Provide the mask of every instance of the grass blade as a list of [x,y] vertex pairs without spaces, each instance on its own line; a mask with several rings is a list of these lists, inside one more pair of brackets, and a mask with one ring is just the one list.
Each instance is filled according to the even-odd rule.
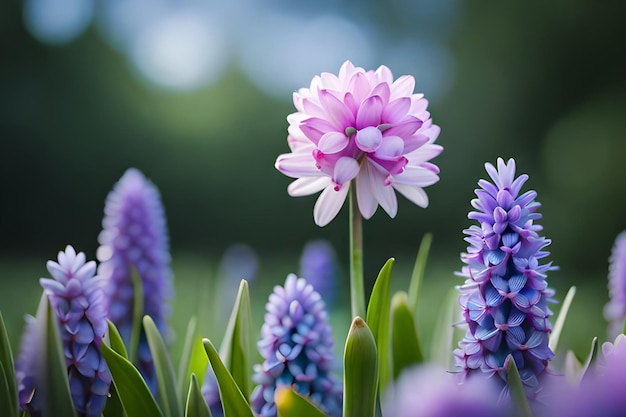
[[582,366],[579,376],[579,382],[581,382],[585,377],[587,373],[592,365],[596,361],[598,356],[599,346],[598,338],[594,337],[592,340],[590,351],[588,355],[586,360]]
[[278,388],[275,395],[275,400],[277,407],[277,417],[326,417],[328,416],[317,407],[308,399],[299,394],[292,388],[282,387],[284,388]]
[[44,416],[76,416],[70,391],[66,363],[59,331],[59,326],[46,295],[43,294],[37,313],[38,328],[40,332],[38,352],[40,356],[37,361],[38,367],[42,372],[36,385],[42,392],[42,408]]
[[17,388],[13,356],[9,338],[1,311],[0,313],[0,369],[1,373],[0,378],[0,415],[14,416],[18,416],[18,401]]
[[165,417],[182,417],[182,405],[180,401],[181,395],[178,391],[173,366],[164,341],[152,318],[146,314],[143,319],[143,326],[154,363],[159,397]]
[[191,374],[190,379],[190,385],[187,398],[185,412],[185,417],[212,417],[209,406],[207,404],[202,394],[200,386],[195,374]]
[[203,339],[203,344],[218,383],[219,391],[225,417],[254,417],[251,409],[245,397],[237,385],[233,377],[228,370],[221,359],[219,354],[213,344],[209,339]]
[[422,283],[427,260],[432,241],[432,233],[426,233],[423,237],[419,248],[409,286],[408,298],[410,306],[413,312],[414,317],[417,317],[417,311],[418,301]]
[[163,417],[163,415],[146,383],[137,369],[134,365],[107,345],[103,343],[101,346],[101,351],[113,376],[113,382],[118,393],[121,402],[128,417]]
[[391,345],[393,372],[393,378],[397,379],[406,367],[423,362],[424,358],[417,333],[413,313],[409,307],[407,294],[401,291],[393,295],[391,305]]
[[185,387],[186,381],[189,381],[189,377],[188,373],[194,342],[196,338],[197,326],[197,320],[196,316],[192,316],[188,323],[180,359],[178,365],[177,379],[178,383],[178,389],[181,393],[185,392]]
[[452,288],[446,296],[441,307],[441,311],[437,316],[435,323],[430,349],[429,359],[433,362],[440,364],[446,369],[451,369],[453,356],[451,353],[454,349],[454,342],[455,326],[452,324],[456,321],[458,310],[458,290]]
[[220,356],[226,366],[229,370],[235,382],[247,401],[250,391],[250,382],[251,378],[250,365],[250,358],[252,338],[252,320],[249,291],[247,281],[242,279],[239,288],[238,292],[222,343],[220,347]]
[[533,417],[533,414],[530,408],[517,366],[512,356],[510,354],[506,360],[506,366],[507,382],[512,399],[518,411],[520,417]]
[[569,309],[571,305],[576,292],[576,287],[572,286],[568,291],[564,300],[560,311],[555,322],[555,324],[549,337],[549,345],[550,349],[554,352],[556,351],[560,337]]
[[390,346],[390,304],[391,306],[390,293],[391,274],[395,259],[391,257],[382,267],[376,280],[369,301],[367,311],[367,323],[376,341],[379,360],[379,383],[380,395],[382,396],[390,379],[391,371]]
[[128,354],[125,345],[121,336],[117,328],[114,323],[107,319],[108,328],[108,332],[106,336],[108,339],[108,343],[111,348],[117,353],[126,359],[128,359]]

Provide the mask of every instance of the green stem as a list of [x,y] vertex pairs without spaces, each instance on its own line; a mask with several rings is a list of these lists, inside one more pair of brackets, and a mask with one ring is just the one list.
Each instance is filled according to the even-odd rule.
[[363,269],[363,244],[362,217],[358,208],[356,200],[356,188],[351,184],[349,194],[350,232],[350,257],[351,261],[350,268],[350,283],[351,307],[352,317],[366,317]]

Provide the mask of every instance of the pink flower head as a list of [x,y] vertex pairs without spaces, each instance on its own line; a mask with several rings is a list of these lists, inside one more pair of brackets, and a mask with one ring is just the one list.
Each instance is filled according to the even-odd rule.
[[337,75],[326,73],[314,77],[309,88],[302,88],[293,94],[296,112],[288,116],[288,142],[291,152],[278,156],[275,166],[282,173],[296,179],[287,187],[290,196],[303,196],[322,191],[315,205],[314,218],[317,225],[324,226],[336,216],[344,202],[353,179],[355,183],[358,207],[363,217],[369,219],[380,205],[393,218],[397,212],[397,201],[394,189],[416,204],[425,208],[428,204],[428,198],[423,188],[438,182],[439,167],[427,161],[438,155],[444,148],[434,143],[441,129],[432,123],[427,107],[428,103],[422,94],[413,94],[415,79],[407,74],[394,81],[390,69],[382,65],[375,71],[366,71],[346,60]]

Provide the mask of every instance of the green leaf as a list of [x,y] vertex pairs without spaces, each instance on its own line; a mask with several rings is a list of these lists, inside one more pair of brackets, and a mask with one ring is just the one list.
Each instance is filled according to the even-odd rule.
[[183,349],[178,371],[179,390],[185,393],[185,381],[189,381],[193,373],[200,387],[202,385],[208,364],[208,359],[202,343],[202,338],[197,335],[197,319],[195,315],[189,321]]
[[114,323],[107,319],[108,328],[108,332],[106,336],[109,345],[114,351],[122,356],[126,359],[128,359],[128,356],[125,345],[121,336],[117,328]]
[[453,355],[449,354],[454,350],[455,338],[454,339],[455,328],[454,324],[459,308],[458,301],[459,291],[453,288],[448,293],[444,299],[441,308],[440,313],[436,315],[434,329],[431,343],[429,359],[433,362],[440,364],[446,369],[450,369],[452,366]]
[[234,379],[222,361],[219,354],[213,344],[209,339],[203,339],[203,344],[217,380],[224,413],[224,417],[254,417],[249,405],[245,397],[237,385]]
[[511,354],[509,355],[505,361],[506,366],[507,382],[512,399],[518,411],[520,417],[532,417],[533,415],[529,405],[520,375],[516,364]]
[[177,388],[175,375],[172,363],[165,344],[160,333],[151,317],[147,315],[143,317],[143,325],[154,363],[159,397],[165,417],[182,417],[182,405],[180,401],[181,395]]
[[137,364],[138,347],[140,342],[142,326],[142,319],[144,315],[144,297],[142,281],[137,269],[131,266],[131,275],[133,286],[133,307],[131,337],[130,336],[128,357],[132,363]]
[[344,384],[343,417],[373,417],[375,413],[378,381],[378,356],[375,339],[368,326],[363,319],[357,316],[352,322],[344,348]]
[[103,411],[103,417],[126,417],[126,414],[118,392],[115,386],[115,384],[111,384],[109,391],[109,397],[106,402],[105,407]]
[[102,354],[105,359],[113,377],[113,382],[118,393],[121,402],[128,417],[164,417],[149,389],[141,375],[135,366],[125,358],[113,350],[107,345],[103,343],[101,347]]
[[572,350],[568,350],[565,357],[564,364],[564,374],[567,382],[573,385],[578,383],[580,380],[580,376],[583,366],[576,356]]
[[39,369],[41,373],[38,377],[36,383],[42,404],[43,416],[76,416],[72,398],[70,392],[67,369],[57,320],[51,308],[48,297],[43,293],[37,313],[37,331],[39,332],[36,365],[35,369]]
[[417,317],[418,311],[417,313],[418,301],[420,292],[427,260],[432,241],[432,233],[426,233],[423,237],[419,248],[409,286],[409,291],[408,296],[409,304],[413,312],[414,317]]
[[391,346],[393,370],[393,378],[397,379],[405,368],[422,362],[424,359],[416,329],[414,317],[408,303],[408,295],[404,292],[400,291],[393,295],[391,306]]
[[193,343],[196,337],[197,325],[197,320],[196,316],[192,316],[188,323],[181,355],[178,366],[177,379],[179,386],[179,391],[184,393],[184,385],[189,379],[187,376],[188,369],[193,347]]
[[549,346],[552,351],[555,352],[558,346],[558,344],[563,327],[570,307],[576,292],[576,287],[572,286],[568,291],[564,300],[560,311],[555,322],[555,324],[549,337]]
[[293,388],[281,387],[283,388],[278,388],[275,394],[275,400],[277,407],[277,417],[326,417],[328,416],[317,407],[307,398],[299,394]]
[[5,416],[18,416],[18,400],[16,380],[13,357],[11,347],[3,317],[0,311],[0,368],[1,372],[0,379],[0,415]]
[[374,284],[367,308],[367,322],[376,341],[379,360],[379,383],[380,395],[382,396],[386,388],[390,378],[391,370],[390,345],[390,292],[391,274],[395,260],[394,258],[390,258],[382,267]]
[[190,385],[187,398],[185,413],[185,417],[212,417],[209,406],[207,404],[202,394],[201,389],[195,374],[192,373],[190,377]]
[[252,320],[249,291],[247,281],[242,279],[240,283],[239,289],[220,349],[220,356],[237,384],[247,401],[250,391],[250,382],[251,378],[250,369],[250,358],[252,338]]
[[5,416],[17,416],[17,397],[13,399],[9,386],[9,382],[6,374],[4,369],[4,365],[0,361],[0,415]]
[[594,337],[592,340],[590,351],[588,355],[586,360],[582,366],[579,376],[579,382],[581,382],[585,377],[592,364],[596,361],[598,356],[599,346],[598,338]]

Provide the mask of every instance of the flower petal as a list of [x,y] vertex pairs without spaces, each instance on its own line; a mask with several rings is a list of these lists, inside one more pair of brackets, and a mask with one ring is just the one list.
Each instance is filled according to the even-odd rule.
[[345,200],[349,189],[350,184],[349,182],[344,184],[337,190],[332,186],[326,187],[317,200],[314,209],[314,219],[316,224],[321,227],[327,225],[339,212]]
[[393,188],[400,193],[410,201],[420,207],[425,208],[428,206],[429,202],[428,196],[424,190],[420,187],[411,186],[403,184],[393,183]]
[[333,179],[336,184],[341,185],[355,178],[359,172],[360,167],[357,161],[350,157],[342,157],[337,161],[333,175]]
[[348,107],[330,92],[327,90],[322,90],[319,92],[320,102],[326,112],[327,117],[334,127],[336,131],[344,131],[346,127],[351,126],[354,121],[354,116]]
[[344,150],[349,143],[349,139],[347,137],[344,133],[336,132],[328,132],[323,135],[320,139],[318,143],[318,149],[327,154],[335,153]]
[[283,154],[278,157],[275,164],[276,169],[277,169],[284,174],[293,178],[297,178],[305,176],[315,176],[319,175],[319,171],[316,166],[313,156],[309,154],[295,153],[289,153],[287,154]]
[[370,186],[369,173],[369,164],[365,163],[361,168],[356,179],[356,185],[357,203],[362,216],[366,219],[371,218],[375,212],[378,206],[378,203]]
[[382,99],[378,96],[371,96],[362,103],[359,109],[356,119],[356,128],[359,130],[363,129],[369,126],[377,127],[381,122],[381,116],[383,108],[383,104]]
[[367,161],[363,165],[369,164],[371,168],[369,171],[370,186],[376,199],[383,209],[387,212],[390,217],[394,218],[397,213],[397,199],[393,187],[386,185],[387,173],[381,168],[377,167],[375,163]]
[[319,177],[304,177],[297,179],[291,183],[288,187],[288,194],[294,197],[305,196],[313,194],[318,192],[322,190],[331,184],[331,179],[328,177],[323,176]]

